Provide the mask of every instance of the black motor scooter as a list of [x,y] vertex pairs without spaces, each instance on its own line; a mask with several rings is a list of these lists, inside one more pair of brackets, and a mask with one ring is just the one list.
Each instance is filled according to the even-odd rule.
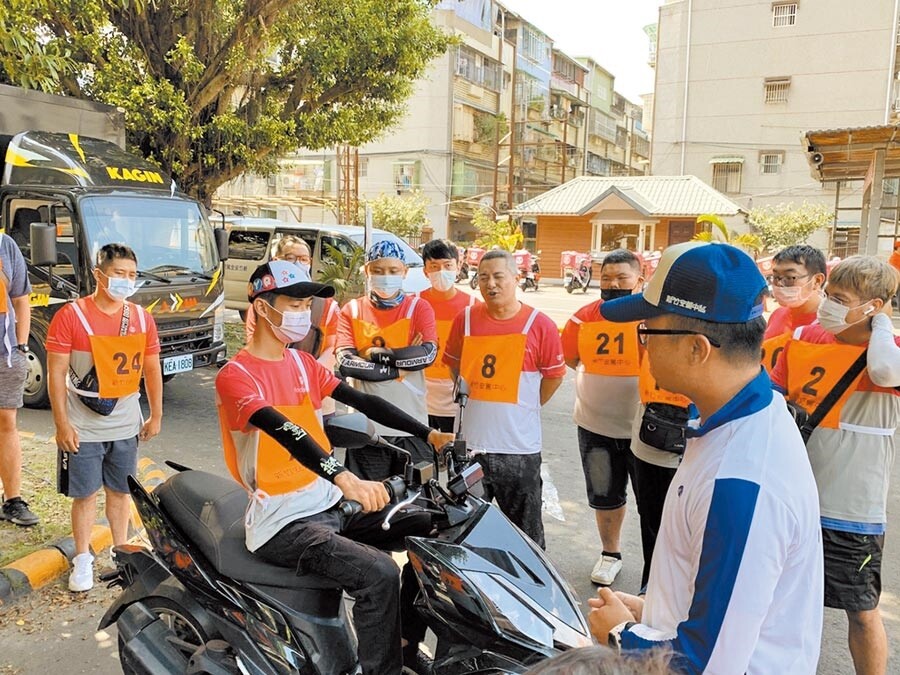
[[[124,672],[151,675],[180,673],[243,674],[359,675],[356,640],[340,588],[325,578],[296,575],[293,569],[270,565],[249,553],[244,544],[245,490],[234,481],[169,463],[178,472],[150,494],[132,477],[128,481],[152,547],[117,546],[117,569],[100,577],[124,591],[101,619],[101,629],[116,623],[119,634],[119,657]],[[591,644],[589,629],[569,588],[542,552],[494,506],[473,495],[484,475],[479,464],[469,461],[464,440],[458,433],[456,442],[435,458],[448,465],[448,483],[440,485],[431,462],[407,463],[406,475],[385,481],[395,505],[381,526],[389,531],[391,517],[401,509],[423,507],[431,511],[439,534],[434,538],[406,537],[405,548],[421,589],[416,604],[438,641],[431,675],[460,675],[464,673],[519,674],[559,651]],[[380,439],[364,415],[356,413],[330,419],[325,428],[333,445],[358,448],[372,443],[404,452]],[[348,515],[360,507],[352,501],[340,506]],[[464,387],[458,398],[463,408],[467,394]]]

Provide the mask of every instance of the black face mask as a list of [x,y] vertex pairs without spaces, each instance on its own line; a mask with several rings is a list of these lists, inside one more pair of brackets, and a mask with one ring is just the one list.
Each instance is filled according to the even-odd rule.
[[601,297],[603,301],[612,300],[627,296],[632,294],[632,289],[617,289],[609,288],[607,289],[601,289]]

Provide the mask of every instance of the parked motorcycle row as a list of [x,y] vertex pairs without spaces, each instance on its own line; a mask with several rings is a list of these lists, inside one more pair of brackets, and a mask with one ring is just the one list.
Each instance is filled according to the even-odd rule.
[[[151,493],[132,477],[129,486],[152,548],[118,546],[115,569],[100,578],[123,591],[104,616],[99,627],[118,626],[120,661],[125,674],[158,675],[178,673],[285,675],[358,675],[357,645],[341,589],[327,579],[297,575],[293,569],[273,566],[250,554],[244,545],[244,518],[248,495],[236,482],[169,462],[177,473]],[[480,498],[481,466],[470,458],[462,434],[432,462],[411,463],[407,452],[380,439],[366,416],[355,413],[331,418],[324,427],[332,445],[350,449],[376,443],[407,458],[405,474],[384,481],[395,505],[381,526],[389,531],[391,517],[403,508],[423,508],[432,513],[437,534],[434,538],[408,537],[399,546],[407,555],[420,585],[417,607],[437,639],[433,663],[426,675],[460,675],[464,673],[519,674],[562,651],[592,644],[589,628],[568,585],[540,549],[494,506]],[[469,394],[463,381],[456,396],[462,418]],[[353,502],[343,502],[348,515],[360,506]],[[445,480],[440,480],[440,466],[446,466]]]

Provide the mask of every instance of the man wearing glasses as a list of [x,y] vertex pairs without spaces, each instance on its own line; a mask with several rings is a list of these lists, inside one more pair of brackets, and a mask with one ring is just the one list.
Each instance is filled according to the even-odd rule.
[[637,330],[647,347],[652,374],[662,388],[685,395],[698,407],[700,418],[689,425],[686,451],[668,492],[645,600],[601,587],[591,606],[590,623],[595,637],[626,649],[671,648],[679,672],[774,673],[815,673],[819,653],[822,623],[823,572],[817,491],[802,439],[782,398],[773,394],[770,381],[758,362],[766,321],[762,318],[765,281],[748,255],[731,245],[688,242],[667,248],[645,293],[604,303],[603,317],[614,322],[645,321]]
[[763,343],[763,365],[770,374],[784,347],[796,329],[813,323],[822,298],[822,291],[826,276],[826,263],[824,255],[820,250],[808,245],[796,245],[787,247],[776,254],[773,260],[773,274],[768,278],[774,298],[780,306],[770,316]]

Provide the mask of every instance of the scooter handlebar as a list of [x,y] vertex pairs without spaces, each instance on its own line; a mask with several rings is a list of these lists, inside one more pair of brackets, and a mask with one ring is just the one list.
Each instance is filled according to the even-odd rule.
[[[406,484],[403,478],[399,476],[394,476],[383,481],[382,482],[392,503],[397,501],[405,494],[406,488]],[[348,518],[362,512],[363,508],[361,504],[354,500],[344,500],[339,504],[338,509],[343,516]]]

